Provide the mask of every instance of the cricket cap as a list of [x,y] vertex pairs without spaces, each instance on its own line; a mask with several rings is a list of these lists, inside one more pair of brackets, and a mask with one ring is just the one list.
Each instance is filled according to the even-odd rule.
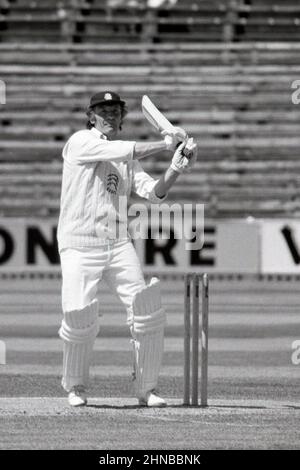
[[125,101],[121,100],[120,96],[117,93],[109,91],[103,91],[105,92],[101,92],[97,93],[91,97],[89,107],[93,107],[100,104],[120,104],[121,106],[125,106]]

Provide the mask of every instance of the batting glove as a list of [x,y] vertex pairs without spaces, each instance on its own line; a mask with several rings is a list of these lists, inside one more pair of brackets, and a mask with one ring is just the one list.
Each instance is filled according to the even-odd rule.
[[193,143],[193,138],[190,138],[186,143],[184,142],[179,146],[173,156],[171,164],[171,168],[175,171],[179,173],[183,173],[185,171],[189,171],[195,163],[197,156],[197,144]]
[[161,132],[162,136],[164,136],[164,140],[167,148],[167,150],[174,151],[179,143],[184,142],[187,140],[187,134],[185,130],[181,128],[177,127],[173,128],[175,129],[165,130]]
[[184,171],[189,172],[195,164],[197,160],[198,154],[198,146],[196,142],[195,144],[193,138],[189,138],[183,151],[185,156],[187,156],[188,160],[188,162],[187,166]]

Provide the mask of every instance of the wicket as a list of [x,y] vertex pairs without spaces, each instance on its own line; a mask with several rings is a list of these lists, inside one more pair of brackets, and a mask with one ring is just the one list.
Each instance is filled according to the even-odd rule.
[[[184,405],[189,405],[198,406],[198,394],[199,348],[199,295],[200,279],[201,277],[202,301],[201,344],[201,389],[200,393],[201,397],[201,406],[207,406],[208,359],[208,319],[209,283],[207,274],[189,273],[185,275],[184,315],[184,399],[183,401]],[[192,339],[191,336],[191,326],[192,328]]]

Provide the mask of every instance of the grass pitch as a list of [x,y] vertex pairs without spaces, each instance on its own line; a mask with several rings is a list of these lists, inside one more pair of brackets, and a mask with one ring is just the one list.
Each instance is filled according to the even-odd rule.
[[125,314],[107,292],[103,291],[101,304],[103,311],[102,328],[96,343],[92,367],[89,406],[79,409],[69,409],[60,382],[62,354],[57,332],[61,318],[60,305],[60,282],[42,282],[35,288],[24,280],[19,286],[4,284],[0,300],[0,334],[7,346],[7,364],[0,367],[0,449],[255,449],[300,449],[300,432],[299,428],[300,406],[299,381],[300,367],[292,363],[292,342],[300,339],[300,295],[297,282],[251,282],[247,281],[211,283],[209,357],[209,408],[182,407],[183,374],[183,286],[181,281],[163,281],[163,297],[168,315],[164,359],[159,385],[160,393],[167,398],[168,407],[164,409],[139,408],[132,396],[131,369],[132,359]]

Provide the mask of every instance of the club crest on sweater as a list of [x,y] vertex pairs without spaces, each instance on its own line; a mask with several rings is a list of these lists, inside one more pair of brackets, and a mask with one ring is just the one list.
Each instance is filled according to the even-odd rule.
[[116,194],[118,189],[119,182],[119,178],[116,174],[112,173],[111,173],[107,175],[107,177],[106,188],[108,192],[112,194]]

